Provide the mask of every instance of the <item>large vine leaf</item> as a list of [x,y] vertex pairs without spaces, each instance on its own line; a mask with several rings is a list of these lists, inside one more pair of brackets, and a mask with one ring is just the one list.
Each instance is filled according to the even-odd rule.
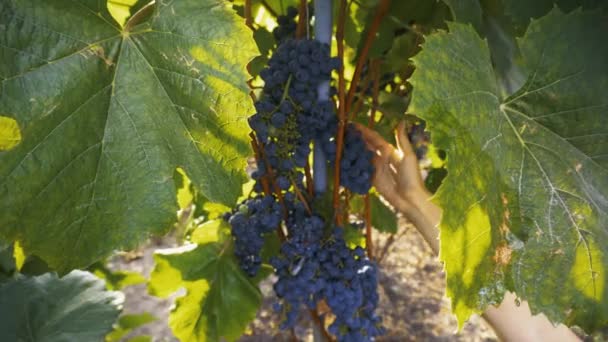
[[182,341],[218,341],[222,337],[232,342],[242,335],[248,323],[253,320],[261,301],[261,293],[252,281],[241,271],[234,258],[230,243],[208,242],[188,251],[180,250],[166,250],[155,254],[156,265],[151,275],[149,291],[156,296],[167,297],[183,286],[187,293],[176,300],[176,305],[169,318],[169,324],[175,335]]
[[220,0],[157,1],[153,13],[140,24],[129,21],[122,30],[106,10],[105,1],[31,0],[11,1],[0,3],[0,20],[3,34],[0,38],[0,75],[2,82],[0,113],[15,119],[21,128],[22,142],[11,150],[0,155],[0,234],[9,239],[19,239],[28,252],[38,255],[61,272],[90,264],[116,249],[133,247],[148,235],[162,232],[171,226],[177,210],[173,172],[180,166],[204,196],[210,200],[231,205],[240,194],[247,151],[245,116],[253,110],[247,91],[245,65],[256,53],[251,33],[227,4]]
[[129,18],[150,2],[150,0],[107,0],[107,6],[108,10],[117,23],[123,26]]
[[549,12],[553,7],[558,6],[562,11],[569,12],[577,8],[590,9],[601,8],[607,11],[608,7],[608,3],[603,0],[538,0],[534,1],[518,0],[501,0],[504,6],[506,15],[510,17],[516,30],[519,32],[523,33],[530,22],[533,19],[541,17]]
[[120,312],[120,306],[123,300],[123,293],[106,291],[103,281],[99,280],[90,273],[76,270],[59,279],[56,274],[50,273],[35,277],[20,276],[0,286],[0,341],[100,341],[110,331]]
[[434,199],[444,210],[441,223],[441,260],[445,263],[448,287],[453,309],[461,324],[471,313],[482,311],[487,305],[500,302],[505,290],[512,290],[528,301],[533,313],[544,312],[553,321],[580,325],[588,331],[608,323],[608,285],[605,268],[608,261],[608,148],[608,102],[604,93],[608,82],[608,46],[602,42],[608,31],[606,18],[599,13],[576,11],[566,15],[555,9],[546,16],[531,23],[525,35],[519,42],[522,70],[527,70],[525,85],[511,96],[502,99],[492,68],[488,47],[471,26],[455,23],[449,25],[450,32],[430,36],[415,61],[417,69],[412,80],[415,90],[412,101],[412,109],[429,123],[435,143],[448,153],[448,175]]

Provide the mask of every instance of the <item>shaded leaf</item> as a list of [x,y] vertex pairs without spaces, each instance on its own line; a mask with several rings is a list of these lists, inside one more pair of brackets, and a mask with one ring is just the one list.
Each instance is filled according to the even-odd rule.
[[49,273],[35,277],[26,277],[22,276],[0,285],[0,341],[100,341],[112,329],[112,325],[119,315],[123,297],[122,293],[106,291],[103,282],[89,273],[76,270],[61,278],[55,274]]
[[430,36],[415,60],[417,70],[411,80],[415,89],[411,106],[418,115],[427,121],[436,145],[447,152],[448,175],[435,196],[435,202],[443,208],[441,227],[441,259],[445,264],[449,295],[460,324],[473,312],[481,312],[489,304],[501,302],[505,289],[512,290],[528,301],[533,313],[544,312],[552,321],[579,325],[589,331],[608,323],[608,286],[605,269],[608,259],[608,163],[608,107],[605,92],[608,81],[608,45],[601,43],[608,32],[606,17],[594,12],[575,12],[565,15],[554,9],[550,14],[532,23],[519,43],[523,69],[527,71],[525,85],[510,97],[502,98],[493,70],[487,45],[469,25],[449,24],[450,32]]
[[494,71],[501,87],[501,95],[506,96],[510,95],[522,86],[525,81],[525,76],[519,66],[514,62],[518,57],[519,52],[515,40],[517,33],[515,28],[511,19],[505,16],[504,6],[500,0],[481,1],[477,0],[464,0],[458,1],[448,0],[444,0],[449,6],[455,21],[472,24],[475,29],[482,37],[486,38],[489,46],[491,59],[494,66]]
[[[370,193],[369,197],[370,199],[371,222],[373,227],[379,231],[390,233],[396,233],[398,227],[397,218],[394,212],[382,202],[376,193]],[[365,206],[363,196],[355,196],[351,198],[350,203],[349,202],[352,211],[363,215]]]
[[37,254],[60,272],[87,266],[116,249],[131,249],[151,234],[159,234],[172,226],[177,208],[173,172],[181,166],[201,194],[212,201],[232,205],[241,192],[246,156],[249,150],[245,117],[253,111],[246,84],[246,63],[257,54],[251,32],[225,2],[218,0],[157,1],[153,14],[136,27],[122,30],[111,17],[103,1],[82,0],[12,1],[0,4],[0,21],[5,25],[0,44],[3,81],[0,112],[17,120],[23,137],[20,144],[0,156],[0,232],[8,240],[20,240],[27,253]]
[[545,15],[556,6],[565,12],[569,12],[577,8],[582,8],[586,10],[600,8],[607,10],[608,8],[608,3],[603,0],[537,0],[533,1],[519,0],[502,0],[505,10],[506,15],[510,17],[517,32],[523,34],[530,23],[532,19],[536,19]]

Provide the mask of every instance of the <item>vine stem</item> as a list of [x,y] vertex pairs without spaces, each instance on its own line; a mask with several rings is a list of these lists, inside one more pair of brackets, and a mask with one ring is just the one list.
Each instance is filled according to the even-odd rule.
[[268,12],[274,17],[278,17],[278,13],[268,4],[266,0],[262,0],[261,3]]
[[[274,191],[277,196],[282,207],[284,216],[287,217],[287,209],[284,202],[283,197],[280,190],[278,186],[274,180],[274,172],[267,159],[262,145],[258,143],[255,135],[252,131],[250,134],[252,148],[253,148],[256,160],[261,161],[263,160],[267,167],[270,180],[272,183]],[[261,180],[263,189],[267,196],[272,194],[269,184],[268,179],[265,175]],[[279,237],[281,241],[285,241],[286,237],[285,233],[279,224],[277,228],[277,232]]]
[[299,6],[298,10],[299,14],[298,22],[296,30],[296,39],[300,39],[301,38],[305,35],[307,26],[309,25],[309,21],[307,7],[307,0],[300,0]]
[[152,2],[148,4],[139,9],[134,15],[130,17],[124,27],[124,31],[128,31],[135,26],[140,23],[152,13],[156,7],[156,2]]
[[[375,123],[375,118],[378,106],[378,100],[380,80],[380,66],[381,60],[375,59],[370,62],[370,75],[373,80],[372,93],[372,105],[367,124],[372,129]],[[372,225],[371,218],[372,216],[370,199],[370,195],[369,193],[364,196],[364,218],[366,229],[366,249],[368,257],[373,260],[374,258],[374,249],[372,235]]]
[[244,9],[245,20],[245,24],[250,28],[253,29],[252,7],[252,5],[251,0],[245,0]]
[[358,83],[361,75],[362,69],[367,59],[368,54],[377,32],[382,21],[389,9],[391,0],[381,0],[376,12],[369,30],[365,38],[365,41],[359,57],[357,63],[351,82],[345,104],[346,112],[348,112],[352,104]]
[[339,100],[338,115],[338,130],[336,134],[336,153],[334,169],[333,207],[336,215],[334,215],[337,225],[341,227],[343,218],[339,213],[340,207],[340,197],[339,193],[340,187],[340,161],[342,155],[344,136],[346,116],[345,95],[345,84],[343,60],[344,60],[344,32],[346,8],[346,0],[340,0],[340,5],[338,17],[338,22],[336,35],[338,54],[338,58],[340,62],[340,67],[338,71],[338,96]]
[[305,170],[306,184],[307,191],[308,195],[312,198],[314,193],[313,186],[313,180],[309,161],[307,159],[306,164],[304,170]]
[[[357,98],[356,102],[354,102],[354,105],[349,114],[350,120],[353,120],[358,112],[360,111],[362,106],[364,102],[365,97],[364,94],[360,94]],[[370,78],[368,74],[363,80],[363,87],[360,89],[365,89],[369,86],[370,80]]]

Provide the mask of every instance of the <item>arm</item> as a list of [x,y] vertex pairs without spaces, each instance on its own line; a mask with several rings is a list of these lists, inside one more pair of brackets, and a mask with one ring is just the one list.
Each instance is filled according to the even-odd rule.
[[[403,213],[406,218],[416,227],[436,255],[439,253],[439,231],[438,227],[442,210],[430,201],[431,195],[425,187],[419,171],[417,158],[405,134],[404,123],[400,123],[396,133],[397,148],[386,142],[380,135],[364,126],[357,125],[370,148],[376,152],[375,164],[376,170],[374,185],[383,197],[397,210]],[[527,302],[522,301],[519,307],[515,303],[515,295],[507,291],[503,302],[497,307],[490,307],[481,315],[492,327],[499,338],[505,341],[579,341],[578,337],[564,325],[553,326],[543,314],[532,316]]]

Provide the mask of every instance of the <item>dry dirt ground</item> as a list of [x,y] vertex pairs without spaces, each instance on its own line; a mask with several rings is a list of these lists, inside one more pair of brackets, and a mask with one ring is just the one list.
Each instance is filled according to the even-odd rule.
[[[449,309],[449,302],[444,296],[445,278],[440,264],[415,229],[402,225],[394,241],[386,250],[386,254],[380,263],[380,283],[379,290],[381,297],[379,310],[388,333],[377,341],[496,341],[496,337],[491,329],[479,317],[473,317],[460,333],[456,333],[456,322]],[[128,337],[145,334],[152,336],[154,341],[177,341],[167,325],[167,318],[174,300],[163,300],[147,295],[146,286],[142,284],[124,288],[126,299],[124,313],[141,313],[147,311],[158,317],[157,321],[150,323],[135,330]],[[241,342],[290,341],[291,333],[278,331],[278,318],[271,307],[274,301],[271,278],[261,284],[264,302],[256,318],[251,324],[246,335],[241,338]],[[136,271],[148,276],[153,266],[152,252],[157,248],[172,247],[171,239],[166,238],[150,244],[141,250],[140,257],[128,261],[123,257],[116,257],[111,263],[111,268]],[[303,341],[312,341],[313,330],[309,318],[304,311],[299,325],[293,330],[297,339]],[[376,253],[381,254],[387,242],[387,236],[378,234],[375,238]]]

